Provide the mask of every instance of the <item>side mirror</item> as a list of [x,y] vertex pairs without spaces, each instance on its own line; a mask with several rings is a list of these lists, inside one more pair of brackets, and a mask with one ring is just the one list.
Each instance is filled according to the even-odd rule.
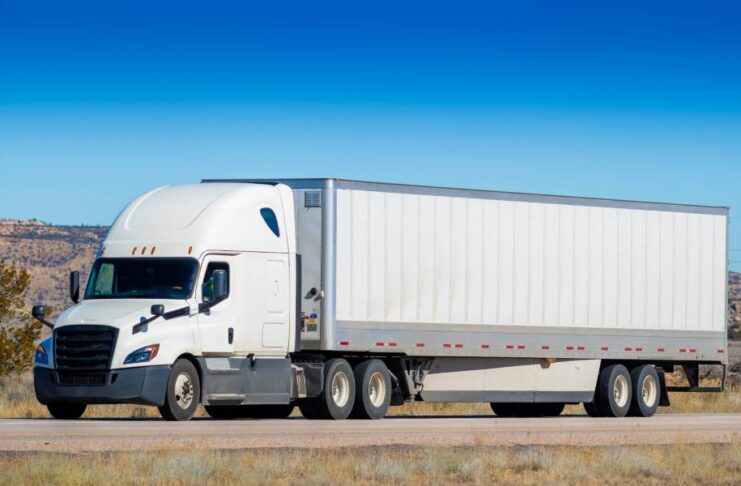
[[37,318],[43,317],[45,314],[45,310],[46,312],[45,306],[41,305],[36,305],[32,307],[32,317]]
[[75,303],[79,303],[80,287],[80,275],[78,271],[74,271],[70,273],[70,288],[69,286],[70,296],[71,300]]
[[228,287],[227,272],[222,269],[218,269],[213,271],[213,290],[214,300],[218,302],[226,298],[228,294]]
[[156,304],[151,306],[150,311],[153,316],[161,317],[165,312],[165,310],[164,305],[160,304]]
[[46,313],[46,308],[42,305],[37,305],[32,307],[32,311],[31,313],[33,318],[37,320],[49,328],[53,328],[54,324],[46,320],[44,317]]

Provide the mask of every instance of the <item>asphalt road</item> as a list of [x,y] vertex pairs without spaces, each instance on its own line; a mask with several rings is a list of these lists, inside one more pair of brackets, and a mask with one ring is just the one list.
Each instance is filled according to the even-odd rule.
[[176,423],[153,419],[91,420],[63,421],[48,419],[0,419],[0,451],[86,451],[221,448],[226,449],[272,447],[297,448],[328,448],[342,446],[374,446],[395,444],[416,445],[498,445],[557,444],[582,445],[703,443],[723,443],[741,441],[741,414],[694,414],[668,415],[647,418],[599,419],[579,416],[527,419],[505,419],[488,416],[456,417],[391,417],[378,421],[311,421],[302,419],[225,421],[199,419],[184,423]]

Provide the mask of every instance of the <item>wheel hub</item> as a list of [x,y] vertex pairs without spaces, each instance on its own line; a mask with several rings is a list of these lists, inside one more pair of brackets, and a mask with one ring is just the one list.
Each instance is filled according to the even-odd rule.
[[180,373],[176,380],[174,389],[175,393],[175,400],[179,407],[183,409],[188,409],[193,400],[194,390],[192,381],[189,375],[185,373]]

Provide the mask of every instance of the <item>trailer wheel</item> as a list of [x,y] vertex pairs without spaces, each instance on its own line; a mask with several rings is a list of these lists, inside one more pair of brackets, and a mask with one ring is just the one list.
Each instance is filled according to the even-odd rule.
[[355,400],[355,381],[353,371],[346,360],[338,358],[326,361],[325,368],[324,386],[321,394],[315,398],[305,399],[299,406],[305,417],[311,419],[330,419],[339,420],[346,419],[351,413]]
[[180,359],[173,366],[170,372],[165,397],[165,402],[163,406],[158,407],[160,413],[165,420],[176,421],[187,421],[193,416],[198,406],[200,397],[200,384],[197,371],[192,363],[185,359]]
[[632,388],[630,375],[626,367],[620,364],[613,364],[605,368],[600,372],[598,386],[599,390],[598,397],[598,404],[600,415],[604,417],[623,417],[627,415],[631,402]]
[[371,419],[382,419],[388,411],[392,391],[390,374],[386,365],[381,360],[372,359],[363,362],[356,366],[354,372],[356,387],[355,403],[351,413],[352,418]]
[[631,370],[632,392],[632,399],[628,415],[638,417],[652,417],[656,412],[659,404],[661,392],[661,387],[658,375],[654,366],[648,365],[642,365]]
[[87,406],[86,404],[69,403],[47,403],[47,408],[50,413],[55,419],[70,420],[75,420],[80,418],[84,413]]

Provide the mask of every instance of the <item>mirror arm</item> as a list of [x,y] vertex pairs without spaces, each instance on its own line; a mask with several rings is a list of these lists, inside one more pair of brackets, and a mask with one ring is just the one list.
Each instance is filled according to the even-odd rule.
[[53,329],[54,325],[54,324],[48,321],[42,317],[38,316],[33,316],[33,318],[40,322],[44,325],[48,327]]

